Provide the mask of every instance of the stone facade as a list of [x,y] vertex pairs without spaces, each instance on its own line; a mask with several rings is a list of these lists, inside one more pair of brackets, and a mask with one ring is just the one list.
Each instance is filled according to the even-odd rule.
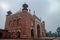
[[6,30],[0,29],[0,39],[5,38],[7,38],[8,31]]
[[27,7],[29,6],[27,4],[23,4],[23,8],[22,11],[16,12],[15,14],[11,14],[13,13],[9,11],[7,16],[6,17],[5,30],[8,30],[8,34],[9,32],[8,37],[11,38],[34,38],[45,37],[45,22],[44,21],[40,21],[42,20],[40,19],[35,15],[31,15],[30,12],[29,13]]

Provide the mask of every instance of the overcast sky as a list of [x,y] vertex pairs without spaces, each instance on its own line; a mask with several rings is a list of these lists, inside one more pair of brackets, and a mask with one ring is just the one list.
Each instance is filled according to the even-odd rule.
[[47,31],[48,31],[52,30],[50,31],[55,32],[58,26],[59,28],[60,24],[60,0],[0,0],[0,29],[4,29],[5,25],[6,17],[7,13],[5,13],[9,10],[13,11],[11,12],[14,13],[22,9],[22,4],[27,3],[29,6],[30,11],[31,9],[31,14],[34,14],[33,12],[35,11],[35,15],[36,15],[40,18],[41,16],[41,19],[45,21],[46,26],[45,27]]

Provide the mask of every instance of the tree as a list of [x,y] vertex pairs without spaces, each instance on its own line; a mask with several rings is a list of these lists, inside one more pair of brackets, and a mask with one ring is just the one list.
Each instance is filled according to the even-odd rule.
[[53,32],[55,33],[52,33],[52,37],[57,37],[57,32]]
[[56,32],[52,33],[51,31],[47,32],[46,33],[46,37],[60,37],[60,28],[59,26],[56,30]]
[[46,33],[46,37],[57,37],[57,32],[52,33],[51,31],[47,32]]
[[59,34],[57,34],[59,38],[60,36],[60,27],[57,28],[57,33]]
[[52,37],[52,32],[50,31],[48,32],[46,32],[46,37]]

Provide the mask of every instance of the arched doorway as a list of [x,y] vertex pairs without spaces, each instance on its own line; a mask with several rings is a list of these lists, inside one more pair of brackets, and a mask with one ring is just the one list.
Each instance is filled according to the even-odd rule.
[[31,37],[34,37],[34,30],[32,28],[31,33]]
[[0,39],[1,39],[3,35],[2,36],[2,32],[0,32]]
[[18,38],[20,38],[20,32],[18,30],[17,34],[18,32]]
[[11,38],[11,32],[8,32],[8,38]]
[[40,27],[38,23],[37,28],[37,36],[40,37]]

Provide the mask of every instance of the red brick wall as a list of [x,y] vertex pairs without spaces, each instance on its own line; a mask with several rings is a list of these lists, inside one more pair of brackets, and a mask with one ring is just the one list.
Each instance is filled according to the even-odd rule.
[[[31,21],[33,20],[31,15],[25,10],[19,13],[15,13],[17,14],[11,15],[6,17],[6,24],[5,29],[7,29],[9,31],[15,31],[13,30],[18,31],[16,30],[20,31],[18,30],[22,31],[19,33],[21,33],[21,37],[25,38],[23,37],[29,38],[31,34],[30,35],[31,31],[30,29],[31,27]],[[17,19],[19,19],[20,17],[20,23],[18,27],[17,23]]]
[[0,33],[2,33],[2,38],[7,38],[8,32],[7,30],[2,30],[4,29],[0,30]]
[[[6,16],[6,25],[5,25],[5,29],[8,30],[8,32],[11,32],[11,39],[13,37],[17,38],[17,33],[19,31],[20,32],[20,38],[31,38],[31,31],[33,29],[34,30],[34,37],[37,37],[37,35],[36,32],[37,32],[36,29],[37,26],[36,25],[37,25],[38,21],[37,22],[35,22],[35,19],[34,16],[33,16],[27,11],[26,10],[23,10],[22,12],[18,12],[12,15]],[[41,32],[40,32],[41,34],[40,35],[42,35],[42,31],[45,31],[41,29]],[[40,20],[37,18],[36,19],[39,20],[39,23],[40,23]],[[32,23],[34,24],[32,25]],[[40,26],[41,24],[39,24]],[[41,28],[42,28],[42,25]],[[16,33],[14,34],[14,33]],[[19,19],[19,20],[18,20]],[[36,24],[35,24],[36,23]],[[45,26],[44,26],[45,27]],[[45,34],[44,34],[45,35]],[[15,36],[14,36],[15,35]]]

